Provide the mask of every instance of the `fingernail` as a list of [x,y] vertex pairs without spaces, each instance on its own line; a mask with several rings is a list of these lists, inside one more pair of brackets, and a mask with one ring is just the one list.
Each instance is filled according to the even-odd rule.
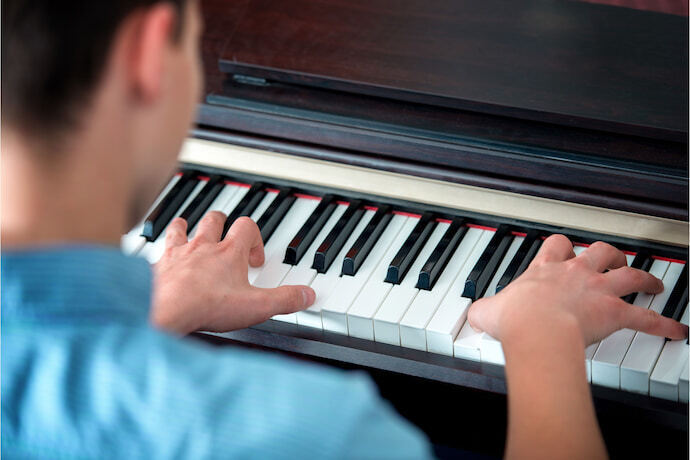
[[303,302],[305,306],[309,306],[313,304],[315,300],[315,292],[310,288],[307,287],[302,289]]

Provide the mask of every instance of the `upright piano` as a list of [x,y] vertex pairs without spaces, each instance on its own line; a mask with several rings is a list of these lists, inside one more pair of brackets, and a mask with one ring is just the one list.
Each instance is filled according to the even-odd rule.
[[[266,265],[248,272],[255,285],[311,284],[317,292],[317,304],[307,312],[279,317],[250,329],[197,337],[221,345],[248,346],[369,373],[396,408],[425,431],[435,445],[499,457],[505,444],[506,406],[502,348],[493,338],[471,331],[465,320],[470,301],[496,293],[524,270],[546,235],[563,232],[574,241],[576,254],[599,239],[625,250],[629,263],[663,278],[666,289],[661,295],[629,295],[628,302],[688,322],[688,5],[669,3],[632,8],[580,1],[334,0],[203,0],[203,61],[206,84],[195,127],[182,150],[179,173],[162,192],[147,219],[122,239],[125,249],[156,261],[161,254],[165,225],[177,214],[189,219],[190,229],[209,208],[228,213],[228,225],[241,214],[255,218],[266,241]],[[687,457],[688,426],[688,344],[623,331],[587,348],[586,364],[599,419],[611,456]]]

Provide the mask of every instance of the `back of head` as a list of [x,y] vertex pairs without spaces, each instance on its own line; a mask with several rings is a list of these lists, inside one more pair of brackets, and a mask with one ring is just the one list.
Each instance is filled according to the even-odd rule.
[[[28,137],[39,134],[43,139],[56,137],[79,124],[79,115],[90,102],[90,97],[102,74],[110,48],[118,28],[128,16],[140,9],[164,2],[173,4],[181,15],[185,0],[69,0],[62,1],[47,0],[5,0],[1,2],[2,14],[2,62],[2,124]],[[181,27],[182,21],[177,21],[177,29]]]

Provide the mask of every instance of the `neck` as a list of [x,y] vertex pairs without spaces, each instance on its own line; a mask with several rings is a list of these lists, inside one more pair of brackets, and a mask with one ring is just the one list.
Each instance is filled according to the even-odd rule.
[[128,180],[125,164],[118,164],[117,159],[124,156],[106,150],[116,148],[122,144],[106,130],[92,135],[77,135],[54,152],[41,152],[23,137],[10,129],[4,129],[2,135],[2,245],[6,247],[22,247],[69,243],[85,243],[117,245],[121,234],[125,231],[128,223]]

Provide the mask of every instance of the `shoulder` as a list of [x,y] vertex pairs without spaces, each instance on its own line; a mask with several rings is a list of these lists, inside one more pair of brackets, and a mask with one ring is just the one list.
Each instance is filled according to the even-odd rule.
[[[40,433],[41,439],[31,443],[81,453],[90,446],[100,455],[102,446],[117,445],[119,453],[194,456],[209,456],[221,452],[245,456],[287,457],[311,452],[321,457],[336,456],[369,413],[378,413],[395,428],[407,424],[383,405],[369,379],[362,374],[342,372],[267,354],[229,347],[217,348],[189,339],[178,339],[149,328],[103,327],[86,329],[42,338],[11,337],[2,349],[2,438],[22,440]],[[13,353],[5,353],[9,345]]]

